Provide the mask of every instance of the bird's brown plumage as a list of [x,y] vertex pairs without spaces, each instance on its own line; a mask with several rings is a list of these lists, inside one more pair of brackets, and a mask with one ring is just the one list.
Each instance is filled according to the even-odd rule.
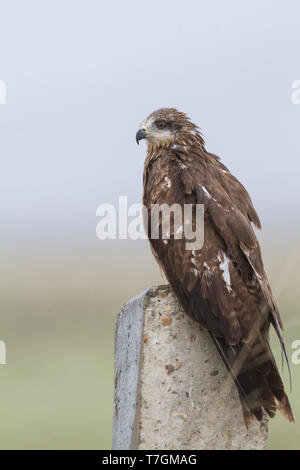
[[[153,113],[143,122],[139,137],[147,139],[148,149],[144,170],[144,182],[143,201],[148,211],[149,238],[152,250],[185,312],[199,322],[201,328],[208,330],[226,366],[231,373],[237,386],[247,426],[254,416],[260,421],[264,409],[272,418],[278,408],[292,422],[293,416],[269,343],[268,330],[272,322],[283,346],[281,331],[282,323],[264,269],[259,245],[252,226],[260,227],[260,222],[247,191],[221,162],[217,156],[206,151],[203,139],[197,127],[182,113],[175,109],[163,108]],[[165,242],[160,238],[151,240],[150,228],[151,208],[152,204],[175,204],[204,204],[204,244],[200,250],[186,250],[185,238],[175,240],[171,225],[170,239]]]

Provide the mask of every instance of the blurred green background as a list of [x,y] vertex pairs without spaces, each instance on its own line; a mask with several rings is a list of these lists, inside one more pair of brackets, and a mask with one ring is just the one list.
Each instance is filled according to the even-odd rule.
[[[115,318],[120,306],[127,300],[151,285],[163,282],[147,243],[143,241],[95,241],[87,246],[77,247],[76,257],[70,244],[63,253],[58,250],[50,256],[41,253],[41,257],[36,258],[36,247],[21,261],[10,258],[11,271],[7,272],[1,286],[1,337],[7,343],[7,365],[0,367],[1,399],[0,414],[1,430],[0,449],[109,449],[111,444],[113,382],[113,351]],[[284,251],[279,237],[272,236],[272,243],[267,239],[262,240],[266,265],[286,327],[285,339],[290,360],[292,351],[290,342],[300,337],[300,328],[298,318],[299,292],[299,250],[293,239]],[[295,424],[287,423],[279,414],[270,424],[270,448],[277,449],[300,448],[300,404],[298,399],[300,383],[300,366],[292,365],[293,379],[293,391],[290,396],[296,420]],[[272,333],[273,349],[280,366],[280,352],[277,340]],[[288,391],[288,377],[285,369],[284,376]]]

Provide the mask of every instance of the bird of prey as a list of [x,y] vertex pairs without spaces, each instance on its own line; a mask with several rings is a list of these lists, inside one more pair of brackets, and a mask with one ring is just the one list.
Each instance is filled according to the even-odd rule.
[[[219,157],[207,151],[199,128],[189,120],[186,114],[173,108],[162,108],[151,113],[142,123],[136,135],[137,143],[144,138],[147,142],[147,154],[145,162],[143,180],[143,203],[148,212],[147,229],[152,251],[184,311],[199,323],[200,328],[208,331],[224,363],[234,380],[239,394],[246,426],[255,418],[262,421],[264,410],[272,418],[278,408],[289,421],[294,421],[291,408],[269,344],[269,328],[271,323],[279,338],[283,353],[288,363],[282,336],[282,322],[265,273],[260,248],[252,226],[260,227],[260,221],[247,191],[222,162]],[[175,227],[171,227],[167,241],[161,236],[151,238],[151,205],[204,205],[204,242],[199,250],[187,250],[185,233],[179,240],[175,235]]]

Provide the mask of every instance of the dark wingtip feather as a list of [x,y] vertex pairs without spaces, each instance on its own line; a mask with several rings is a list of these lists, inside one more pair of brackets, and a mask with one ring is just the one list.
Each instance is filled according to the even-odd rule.
[[277,407],[278,409],[288,421],[292,422],[296,422],[295,421],[293,414],[288,398],[285,393],[284,399],[277,405]]
[[280,325],[277,317],[275,312],[272,311],[270,317],[271,322],[273,326],[278,337],[280,343],[281,349],[282,371],[283,369],[284,361],[284,357],[287,365],[289,376],[290,387],[290,391],[292,391],[292,378],[290,366],[289,362],[288,357],[283,339],[281,325]]

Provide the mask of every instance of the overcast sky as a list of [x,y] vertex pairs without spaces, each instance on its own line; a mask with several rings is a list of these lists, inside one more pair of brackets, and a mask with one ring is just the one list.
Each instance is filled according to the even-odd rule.
[[95,237],[96,209],[101,202],[115,202],[120,194],[129,196],[130,202],[140,202],[142,192],[142,175],[145,145],[136,146],[135,134],[140,122],[155,108],[174,106],[188,114],[203,130],[209,150],[222,156],[224,162],[248,189],[265,224],[271,224],[275,214],[286,212],[287,221],[299,217],[300,191],[299,185],[300,155],[299,129],[300,105],[291,104],[292,82],[300,78],[299,54],[300,34],[300,1],[256,0],[245,2],[237,0],[182,1],[172,0],[130,1],[72,0],[0,0],[0,79],[6,81],[7,103],[0,106],[0,132],[1,170],[0,174],[2,235],[29,238],[53,233],[59,238],[76,230],[82,236]]

